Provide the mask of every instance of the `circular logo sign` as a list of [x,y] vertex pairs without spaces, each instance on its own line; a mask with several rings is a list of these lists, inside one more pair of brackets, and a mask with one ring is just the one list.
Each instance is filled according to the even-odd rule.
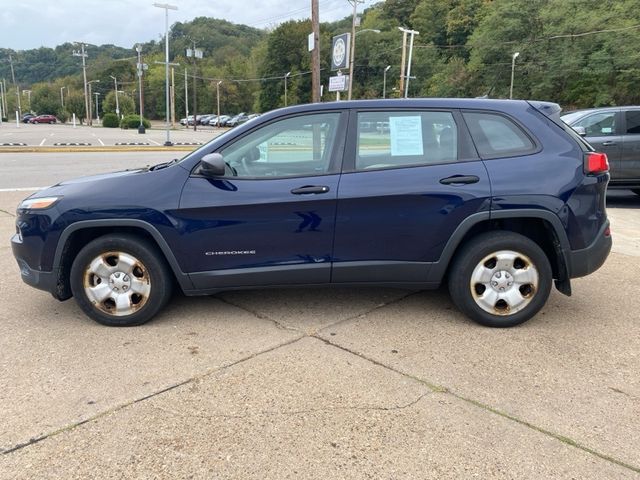
[[339,66],[343,65],[346,53],[346,46],[343,38],[338,38],[334,44],[332,55],[333,55],[333,59],[335,66]]

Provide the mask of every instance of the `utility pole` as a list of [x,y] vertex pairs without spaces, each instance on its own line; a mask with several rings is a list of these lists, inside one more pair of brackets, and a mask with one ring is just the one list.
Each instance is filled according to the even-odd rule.
[[188,129],[189,125],[188,124],[189,109],[188,94],[188,81],[187,68],[185,67],[184,79],[185,93],[185,112],[186,128]]
[[31,110],[31,102],[30,98],[31,96],[32,90],[26,90],[26,89],[21,91],[23,95],[26,94],[28,98],[28,102],[29,108],[28,106],[29,113]]
[[[420,35],[418,31],[406,29],[401,27],[398,27],[405,35],[403,38],[403,47],[407,46],[406,45],[406,33],[410,35],[410,40],[409,55],[407,65],[407,69],[406,80],[404,84],[404,98],[408,98],[408,94],[409,84],[411,73],[412,53],[413,49],[414,37],[416,35]],[[403,49],[403,58],[404,56],[404,47]],[[403,66],[404,68],[404,61]]]
[[316,103],[320,101],[320,63],[319,24],[319,0],[312,0],[312,4],[311,8],[313,44],[312,57],[312,102]]
[[63,90],[67,87],[65,86],[64,86],[60,88],[60,92],[61,106],[64,111],[64,101]]
[[16,83],[13,64],[12,56],[10,55],[9,54],[10,68],[11,66],[12,81],[14,85],[16,90],[17,104],[19,117],[22,117],[21,102],[19,88],[18,84]]
[[398,28],[403,32],[402,47],[401,61],[400,74],[400,79],[399,88],[400,92],[403,92],[404,88],[405,75],[406,53],[407,33],[407,29]]
[[118,95],[118,91],[117,78],[114,76],[110,75],[110,79],[111,77],[114,81],[115,92],[116,110],[116,114],[120,120],[120,113]]
[[169,34],[168,11],[170,10],[178,10],[178,7],[174,5],[154,3],[153,5],[156,7],[165,9],[165,80],[166,120],[165,124],[166,128],[166,137],[165,146],[172,146],[173,144],[170,140],[170,130],[169,126],[170,116],[169,107],[170,109],[169,86]]
[[3,90],[2,88],[3,95],[3,99],[4,105],[3,103],[4,109],[4,111],[8,119],[8,114],[7,97],[6,99],[7,94],[6,79],[3,78],[2,81]]
[[352,96],[353,77],[354,71],[354,57],[355,41],[357,14],[357,3],[364,3],[364,0],[347,0],[353,4],[353,9],[352,28],[351,39],[350,56],[349,79],[348,100],[351,100]]
[[82,43],[80,43],[81,47],[81,51],[79,52],[74,50],[72,55],[82,57],[83,74],[84,84],[85,111],[85,118],[88,118],[88,124],[90,125],[92,124],[91,115],[89,115],[90,109],[90,103],[88,93],[88,89],[86,71],[86,57],[88,56],[85,52],[85,45]]
[[514,81],[515,63],[516,59],[519,55],[520,53],[519,52],[515,52],[512,56],[511,76],[510,89],[509,99],[513,99],[513,87]]

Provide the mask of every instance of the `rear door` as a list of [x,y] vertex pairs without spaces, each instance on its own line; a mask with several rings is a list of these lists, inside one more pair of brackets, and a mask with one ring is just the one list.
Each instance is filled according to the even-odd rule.
[[332,282],[427,282],[431,263],[438,260],[446,243],[457,226],[471,214],[489,209],[490,186],[486,169],[473,150],[463,129],[460,114],[454,111],[421,109],[417,110],[361,110],[351,112],[344,171],[339,185]]
[[640,180],[640,109],[624,110],[625,128],[625,134],[623,138],[623,143],[620,163],[619,178],[622,181],[628,181],[636,183]]

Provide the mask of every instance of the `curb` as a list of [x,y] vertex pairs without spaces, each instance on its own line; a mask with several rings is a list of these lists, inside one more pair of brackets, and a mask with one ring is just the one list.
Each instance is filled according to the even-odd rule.
[[176,145],[171,147],[159,146],[60,146],[56,147],[20,146],[0,146],[0,154],[5,153],[61,153],[74,152],[78,153],[83,152],[142,152],[169,151],[192,151],[201,145]]

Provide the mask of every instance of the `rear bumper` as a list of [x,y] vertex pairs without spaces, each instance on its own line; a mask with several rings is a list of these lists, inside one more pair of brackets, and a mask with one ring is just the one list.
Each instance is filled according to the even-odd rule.
[[608,220],[602,227],[598,233],[594,242],[584,249],[569,251],[567,255],[569,276],[572,278],[582,277],[594,272],[602,266],[610,253],[612,245],[612,238],[610,234],[606,234],[610,226]]

